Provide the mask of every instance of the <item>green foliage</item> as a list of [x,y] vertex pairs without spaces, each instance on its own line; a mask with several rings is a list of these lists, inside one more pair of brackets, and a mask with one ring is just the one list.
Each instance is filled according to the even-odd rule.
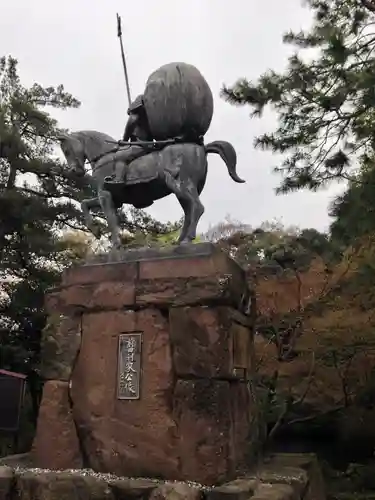
[[[123,233],[121,237],[123,245],[128,248],[141,247],[156,247],[169,246],[175,244],[178,239],[182,225],[182,219],[174,223],[161,224],[159,223],[142,225],[134,226],[132,232],[126,231]],[[145,221],[145,217],[149,217],[151,222],[152,218],[141,213],[141,216]]]
[[265,251],[265,256],[270,262],[274,262],[284,269],[289,269],[300,272],[308,269],[313,259],[319,256],[324,258],[328,261],[333,257],[333,249],[326,234],[321,233],[313,228],[301,230],[297,233],[286,235],[284,240],[272,246]]
[[[78,176],[70,173],[55,155],[56,139],[58,131],[57,122],[46,112],[48,108],[66,109],[79,107],[79,101],[65,91],[63,86],[45,88],[36,83],[29,89],[22,85],[17,72],[17,61],[10,57],[0,59],[0,312],[0,367],[27,372],[38,366],[40,334],[45,322],[45,314],[43,306],[45,293],[48,288],[58,283],[61,270],[77,258],[82,257],[83,248],[93,243],[90,237],[74,241],[62,237],[67,229],[75,231],[86,231],[78,201],[95,195],[88,176]],[[153,235],[168,232],[169,227],[159,223],[143,212],[131,210],[120,213],[122,225],[127,232],[134,235],[137,231]],[[103,220],[98,213],[97,222],[103,224]]]
[[0,277],[1,281],[0,308],[1,315],[0,334],[1,341],[0,366],[26,371],[37,362],[40,332],[44,324],[43,300],[46,289],[57,281],[61,267],[65,262],[56,244],[59,231],[69,225],[76,228],[82,228],[81,214],[73,200],[78,200],[84,195],[90,193],[89,187],[84,185],[82,179],[68,177],[58,159],[53,157],[57,122],[44,111],[48,107],[64,109],[79,106],[79,102],[64,90],[63,86],[44,88],[37,84],[29,88],[23,87],[17,74],[17,61],[11,57],[0,59]]
[[207,231],[201,238],[216,242],[223,250],[228,252],[239,264],[246,268],[258,265],[279,267],[285,269],[302,271],[309,266],[313,258],[317,256],[328,258],[333,257],[333,247],[329,240],[327,235],[312,228],[301,230],[295,227],[285,227],[277,222],[265,222],[255,229],[238,221],[233,221],[229,218],[223,222],[219,223]]
[[344,246],[352,245],[363,236],[369,235],[375,232],[375,170],[372,161],[369,165],[363,166],[361,173],[356,179],[349,183],[348,189],[340,196],[336,198],[331,207],[330,215],[334,217],[334,221],[331,225],[331,231],[332,237]]
[[182,219],[176,222],[161,223],[148,214],[144,211],[130,207],[120,213],[120,222],[126,234],[123,238],[126,244],[134,243],[139,240],[139,244],[142,244],[142,239],[157,240],[173,233],[179,232],[182,226]]
[[315,190],[334,180],[353,178],[353,169],[359,161],[366,161],[375,146],[374,126],[375,122],[375,38],[372,27],[375,20],[375,10],[373,0],[307,0],[307,4],[313,14],[313,25],[309,31],[289,32],[284,35],[284,43],[294,46],[296,50],[289,60],[287,69],[281,74],[270,70],[253,82],[243,79],[231,87],[225,87],[222,91],[223,98],[236,105],[249,105],[252,109],[252,116],[261,116],[265,107],[270,106],[277,112],[278,124],[276,131],[256,137],[254,146],[282,154],[281,164],[274,168],[284,176],[277,192],[284,193],[303,188]]

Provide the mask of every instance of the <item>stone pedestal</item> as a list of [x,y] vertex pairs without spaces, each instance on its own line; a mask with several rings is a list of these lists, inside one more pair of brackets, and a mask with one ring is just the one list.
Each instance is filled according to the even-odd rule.
[[[114,473],[120,476],[145,477],[194,481],[209,485],[230,480],[243,468],[257,445],[259,431],[255,393],[252,389],[253,349],[251,318],[246,313],[250,297],[244,273],[233,261],[211,244],[197,244],[165,251],[135,251],[125,253],[121,262],[93,264],[72,268],[64,273],[61,287],[51,292],[47,298],[50,321],[46,329],[43,345],[43,372],[47,380],[33,452],[36,467],[57,464],[67,468],[76,466],[69,452],[63,464],[61,447],[66,448],[68,435],[73,450],[79,448],[83,465],[97,471]],[[62,401],[70,401],[70,410],[62,404],[60,420],[55,417],[57,403],[50,400],[55,391],[66,391],[66,395],[55,396]],[[48,447],[43,434],[54,435],[53,447]],[[73,426],[77,433],[72,436]]]

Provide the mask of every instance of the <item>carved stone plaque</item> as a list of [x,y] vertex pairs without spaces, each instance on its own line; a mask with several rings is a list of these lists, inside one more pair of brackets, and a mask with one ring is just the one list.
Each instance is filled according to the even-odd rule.
[[142,333],[134,332],[134,333],[119,334],[118,362],[117,398],[124,400],[134,400],[140,398],[141,361],[142,337]]

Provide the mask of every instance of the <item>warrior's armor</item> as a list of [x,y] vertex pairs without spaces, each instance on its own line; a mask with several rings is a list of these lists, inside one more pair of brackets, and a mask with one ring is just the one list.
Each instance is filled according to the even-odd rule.
[[[123,140],[125,142],[131,141],[132,144],[141,141],[147,141],[152,142],[152,135],[149,126],[146,111],[144,107],[143,95],[139,95],[130,105],[128,109],[128,113],[129,117],[124,131]],[[150,147],[141,144],[137,145],[135,144],[131,153],[127,157],[127,165],[132,161],[150,152]],[[111,184],[116,184],[124,182],[123,169],[119,169],[113,176],[105,179],[106,183]]]
[[152,136],[149,127],[146,111],[144,106],[143,95],[139,95],[131,104],[128,109],[128,113],[129,117],[124,132],[123,141],[129,141],[129,138],[132,142],[135,141],[152,141]]
[[[125,168],[134,160],[158,149],[162,149],[168,141],[163,141],[153,144],[153,137],[149,125],[146,110],[144,104],[143,95],[139,95],[131,104],[128,109],[128,113],[129,117],[125,129],[123,137],[123,141],[132,143],[131,149],[126,157],[126,164]],[[182,133],[180,136],[169,139],[170,143],[187,142],[191,142],[197,144],[203,144],[203,137],[196,134],[194,130],[189,130],[188,133]],[[109,177],[105,178],[105,182],[110,185],[124,183],[124,168],[117,168],[115,174]],[[149,142],[150,144],[142,144],[142,142]],[[140,142],[139,146],[136,142]]]

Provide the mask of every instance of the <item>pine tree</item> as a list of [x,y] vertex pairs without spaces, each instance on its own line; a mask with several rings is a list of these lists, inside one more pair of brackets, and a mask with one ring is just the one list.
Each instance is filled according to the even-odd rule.
[[332,238],[344,247],[351,245],[355,245],[361,241],[362,237],[375,234],[375,173],[374,164],[372,163],[366,168],[363,166],[360,173],[355,180],[350,182],[346,191],[335,199],[331,206],[330,214],[334,219],[330,229]]
[[44,111],[48,107],[66,109],[79,106],[80,102],[64,90],[63,86],[43,88],[39,83],[27,89],[21,84],[17,70],[17,61],[11,57],[0,59],[0,264],[1,294],[0,298],[1,324],[0,366],[26,371],[37,361],[40,333],[45,321],[43,306],[43,300],[46,289],[57,281],[61,267],[60,250],[58,243],[58,231],[68,226],[82,228],[81,213],[72,200],[80,200],[82,186],[79,179],[68,178],[58,159],[53,158],[54,139],[57,123]]
[[295,46],[296,52],[289,60],[286,70],[282,74],[271,70],[260,76],[255,83],[242,78],[233,87],[223,87],[222,96],[231,103],[238,105],[249,105],[252,109],[252,116],[260,116],[267,105],[277,112],[278,124],[274,132],[264,134],[254,139],[256,147],[282,154],[283,158],[274,170],[284,176],[276,192],[285,193],[303,188],[315,190],[334,180],[355,178],[356,167],[367,160],[375,146],[375,36],[373,27],[375,19],[375,0],[307,0],[307,4],[313,14],[313,24],[311,30],[296,32],[290,31],[284,35],[283,42]]
[[[95,195],[87,178],[72,174],[54,153],[57,135],[60,131],[55,120],[45,110],[54,108],[61,109],[77,108],[81,103],[64,90],[63,86],[43,88],[39,83],[27,88],[21,83],[17,70],[17,61],[10,57],[0,59],[0,368],[19,370],[25,373],[37,366],[39,358],[40,335],[45,323],[44,298],[47,289],[59,282],[61,271],[71,260],[74,253],[65,251],[70,239],[62,237],[66,230],[85,230],[78,201]],[[170,227],[159,223],[143,212],[122,211],[122,226],[132,234],[140,231],[144,234],[167,233]],[[98,223],[104,223],[98,214]]]

